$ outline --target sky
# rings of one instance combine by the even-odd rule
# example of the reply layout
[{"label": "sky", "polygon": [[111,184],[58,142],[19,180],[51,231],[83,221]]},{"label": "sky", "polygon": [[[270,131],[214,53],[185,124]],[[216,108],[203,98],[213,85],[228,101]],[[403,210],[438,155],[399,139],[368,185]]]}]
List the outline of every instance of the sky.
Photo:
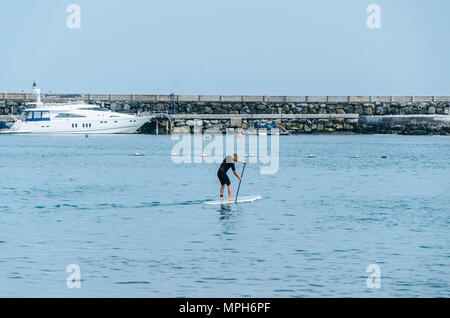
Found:
[{"label": "sky", "polygon": [[[46,0],[0,1],[0,36],[2,43],[0,51],[0,92],[29,92],[34,79],[43,92],[129,94],[209,94],[306,95],[450,95],[450,0],[234,0]],[[380,28],[369,28],[367,7],[372,4],[380,5]],[[71,3],[80,7],[80,28],[69,28],[66,21],[72,13],[66,10]]]}]

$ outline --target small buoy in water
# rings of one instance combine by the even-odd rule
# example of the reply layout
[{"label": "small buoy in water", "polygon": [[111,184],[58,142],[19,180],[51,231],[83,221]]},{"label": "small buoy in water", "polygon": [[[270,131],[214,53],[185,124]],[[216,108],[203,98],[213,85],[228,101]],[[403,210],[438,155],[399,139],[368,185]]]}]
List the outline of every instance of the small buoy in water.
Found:
[{"label": "small buoy in water", "polygon": [[177,154],[176,153],[172,153],[172,156],[177,156]]},{"label": "small buoy in water", "polygon": [[141,154],[139,153],[135,153],[136,158],[137,156],[141,156]]},{"label": "small buoy in water", "polygon": [[359,156],[358,155],[354,155],[354,158],[359,158]]},{"label": "small buoy in water", "polygon": [[314,155],[310,154],[309,156],[308,154],[308,158],[314,158]]},{"label": "small buoy in water", "polygon": [[251,157],[252,157],[256,156],[253,154],[248,155]]},{"label": "small buoy in water", "polygon": [[206,155],[204,154],[202,154],[202,157],[206,157]]},{"label": "small buoy in water", "polygon": [[246,154],[245,153],[244,157],[248,157],[250,155]]},{"label": "small buoy in water", "polygon": [[387,157],[388,156],[385,155],[381,156],[381,158],[386,159]]}]

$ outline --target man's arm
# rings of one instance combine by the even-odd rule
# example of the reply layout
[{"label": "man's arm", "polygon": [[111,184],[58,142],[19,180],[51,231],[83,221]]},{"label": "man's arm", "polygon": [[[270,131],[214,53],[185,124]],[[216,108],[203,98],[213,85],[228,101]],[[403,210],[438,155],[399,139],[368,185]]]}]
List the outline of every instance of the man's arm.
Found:
[{"label": "man's arm", "polygon": [[241,181],[242,181],[242,179],[238,174],[236,170],[233,170],[234,175]]}]

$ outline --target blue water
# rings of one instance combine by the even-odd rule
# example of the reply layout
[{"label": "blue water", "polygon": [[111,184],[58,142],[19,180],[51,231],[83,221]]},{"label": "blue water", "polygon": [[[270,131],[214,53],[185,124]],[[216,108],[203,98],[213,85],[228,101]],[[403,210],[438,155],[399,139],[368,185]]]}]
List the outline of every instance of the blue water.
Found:
[{"label": "blue water", "polygon": [[[242,195],[261,194],[262,200],[247,204],[216,206],[201,204],[205,200],[217,199],[218,187],[216,175],[217,164],[174,164],[171,159],[172,142],[168,136],[121,135],[109,136],[0,136],[0,296],[61,297],[99,296],[146,297],[348,297],[450,297],[449,205],[450,201],[450,137],[373,135],[369,136],[308,136],[280,137],[280,168],[275,175],[261,175],[258,164],[248,164],[240,191]],[[367,267],[375,263],[381,268],[381,288],[367,288]],[[77,264],[81,270],[81,288],[67,288],[68,264]],[[145,155],[135,158],[136,151]],[[237,178],[230,176],[235,186]]]}]

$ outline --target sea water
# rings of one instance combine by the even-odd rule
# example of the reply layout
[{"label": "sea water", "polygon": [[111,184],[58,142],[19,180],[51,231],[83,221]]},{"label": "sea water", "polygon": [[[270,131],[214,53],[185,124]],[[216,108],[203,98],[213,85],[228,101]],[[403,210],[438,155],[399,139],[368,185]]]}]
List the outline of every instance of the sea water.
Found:
[{"label": "sea water", "polygon": [[[350,136],[285,136],[279,138],[279,170],[272,174],[260,174],[260,163],[248,164],[240,190],[241,195],[261,195],[263,199],[250,203],[213,206],[202,203],[206,200],[218,200],[217,163],[175,164],[171,154],[174,143],[169,136],[131,135],[83,136],[12,136],[0,136],[0,297],[8,297],[117,297],[450,297],[450,242],[449,238],[450,188],[450,137],[433,136],[354,135]],[[235,193],[238,180],[229,172]],[[239,174],[243,166],[237,165]]]}]

